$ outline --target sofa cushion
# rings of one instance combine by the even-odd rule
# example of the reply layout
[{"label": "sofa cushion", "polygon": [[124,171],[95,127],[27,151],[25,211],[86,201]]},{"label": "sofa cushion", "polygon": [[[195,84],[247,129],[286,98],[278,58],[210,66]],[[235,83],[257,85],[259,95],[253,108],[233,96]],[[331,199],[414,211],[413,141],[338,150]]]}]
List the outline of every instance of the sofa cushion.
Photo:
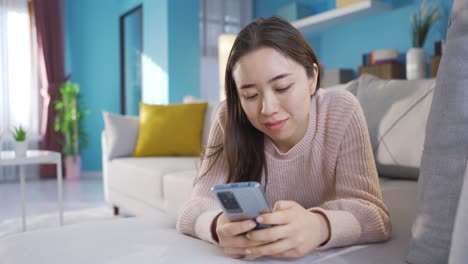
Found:
[{"label": "sofa cushion", "polygon": [[164,207],[166,212],[172,215],[176,216],[179,210],[189,199],[191,195],[194,181],[198,174],[198,170],[183,170],[185,171],[180,171],[169,173],[163,176],[163,195],[165,199],[165,203]]},{"label": "sofa cushion", "polygon": [[131,156],[135,148],[139,125],[139,121],[138,117],[132,116],[127,116],[115,114],[109,112],[103,111],[102,113],[105,127],[107,144],[106,146],[108,151],[107,154],[109,159],[120,157],[126,157]]},{"label": "sofa cushion", "polygon": [[425,148],[421,165],[421,174],[418,186],[418,213],[412,229],[412,241],[407,261],[417,264],[447,263],[448,259],[454,222],[456,215],[461,189],[463,184],[466,162],[468,155],[468,63],[468,8],[456,7],[459,0],[455,0],[444,52],[438,71],[437,81],[427,127],[426,134]]},{"label": "sofa cushion", "polygon": [[129,157],[125,158],[119,158],[108,162],[108,188],[126,195],[133,199],[149,203],[153,206],[164,210],[163,198],[163,177],[165,174],[180,170],[196,170],[199,163],[199,157],[148,157],[140,158]]},{"label": "sofa cushion", "polygon": [[419,169],[423,148],[427,119],[432,100],[435,83],[435,79],[410,81],[404,80],[382,80],[372,75],[364,74],[358,79],[359,85],[357,91],[357,97],[365,114],[377,167],[380,176],[410,179],[418,179]]},{"label": "sofa cushion", "polygon": [[140,103],[140,124],[137,142],[134,155],[138,157],[149,156],[199,156],[201,152],[201,140],[207,103],[178,104],[166,105],[151,105]]}]

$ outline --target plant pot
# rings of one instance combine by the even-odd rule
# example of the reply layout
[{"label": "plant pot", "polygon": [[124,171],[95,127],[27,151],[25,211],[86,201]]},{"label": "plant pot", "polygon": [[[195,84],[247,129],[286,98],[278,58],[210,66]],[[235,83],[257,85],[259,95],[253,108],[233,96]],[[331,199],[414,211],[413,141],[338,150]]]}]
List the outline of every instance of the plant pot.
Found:
[{"label": "plant pot", "polygon": [[14,141],[14,148],[15,156],[18,157],[25,157],[28,145],[27,141]]},{"label": "plant pot", "polygon": [[81,177],[81,158],[80,156],[72,157],[74,156],[69,156],[65,158],[65,175],[66,179],[73,180],[79,180]]},{"label": "plant pot", "polygon": [[424,49],[420,48],[410,48],[406,54],[406,75],[408,80],[424,79],[426,76],[426,72],[425,53]]}]

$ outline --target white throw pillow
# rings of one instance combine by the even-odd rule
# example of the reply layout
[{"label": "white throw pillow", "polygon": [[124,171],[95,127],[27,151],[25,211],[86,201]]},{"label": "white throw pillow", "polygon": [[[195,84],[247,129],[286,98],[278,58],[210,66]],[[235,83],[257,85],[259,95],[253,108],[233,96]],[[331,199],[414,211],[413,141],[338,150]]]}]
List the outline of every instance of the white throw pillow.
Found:
[{"label": "white throw pillow", "polygon": [[194,96],[188,95],[186,95],[183,99],[183,103],[187,103],[208,102],[208,106],[205,113],[204,125],[203,129],[202,140],[202,144],[204,147],[208,143],[208,139],[209,133],[216,109],[220,106],[218,102],[209,102],[200,98]]},{"label": "white throw pillow", "polygon": [[365,114],[378,171],[381,176],[410,179],[418,179],[420,165],[424,144],[426,125],[432,100],[435,83],[435,79],[409,81],[405,80],[382,80],[372,75],[364,74],[358,80],[357,97]]},{"label": "white throw pillow", "polygon": [[102,112],[105,126],[105,134],[108,145],[109,154],[109,159],[132,156],[135,148],[138,134],[139,124],[139,118],[135,116],[125,116],[104,111]]}]

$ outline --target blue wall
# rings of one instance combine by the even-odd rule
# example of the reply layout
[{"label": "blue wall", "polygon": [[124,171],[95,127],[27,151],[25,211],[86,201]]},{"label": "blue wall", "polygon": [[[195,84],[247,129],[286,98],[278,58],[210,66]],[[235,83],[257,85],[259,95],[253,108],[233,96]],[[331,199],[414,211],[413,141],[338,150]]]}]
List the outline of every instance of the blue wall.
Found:
[{"label": "blue wall", "polygon": [[101,145],[100,136],[104,126],[101,112],[104,110],[116,113],[120,113],[120,76],[119,17],[128,11],[141,4],[143,5],[143,101],[147,103],[163,104],[167,103],[180,102],[185,94],[199,95],[199,66],[198,15],[199,9],[197,0],[184,1],[180,0],[98,0],[65,0],[65,25],[66,71],[72,74],[72,81],[80,84],[82,93],[82,104],[90,110],[90,114],[85,118],[84,126],[89,136],[89,146],[82,150],[83,167],[84,171],[100,171],[102,167],[101,158]]},{"label": "blue wall", "polygon": [[[362,54],[370,52],[377,49],[396,48],[400,54],[401,62],[404,62],[404,55],[407,50],[411,48],[410,17],[413,12],[418,9],[422,1],[418,0],[382,0],[382,1],[393,5],[393,10],[376,15],[358,19],[349,23],[332,27],[322,31],[306,35],[306,37],[309,41],[326,69],[347,68],[351,68],[355,70],[362,64]],[[428,3],[440,3],[444,9],[441,21],[431,29],[424,46],[427,56],[434,55],[434,42],[445,38],[448,16],[454,0],[429,0]],[[286,4],[293,2],[308,4],[310,5],[310,1],[304,1],[280,0],[276,1],[260,0],[256,0],[255,5],[255,17],[266,17],[275,15],[278,8]],[[327,8],[334,8],[330,4]]]},{"label": "blue wall", "polygon": [[169,59],[169,87],[170,85],[169,101],[172,103],[182,102],[183,97],[188,94],[196,96],[200,96],[200,51],[199,28],[199,0],[169,0]]},{"label": "blue wall", "polygon": [[90,110],[90,114],[85,117],[84,127],[89,136],[89,146],[82,151],[83,170],[88,171],[101,170],[101,159],[100,134],[103,129],[103,123],[100,110],[106,109],[115,111],[120,108],[119,56],[119,39],[117,14],[118,10],[115,0],[106,0],[96,1],[88,0],[82,1],[68,0],[66,4],[66,29],[68,38],[66,42],[69,49],[68,53],[67,72],[72,74],[72,80],[80,85],[82,94],[82,104]]}]

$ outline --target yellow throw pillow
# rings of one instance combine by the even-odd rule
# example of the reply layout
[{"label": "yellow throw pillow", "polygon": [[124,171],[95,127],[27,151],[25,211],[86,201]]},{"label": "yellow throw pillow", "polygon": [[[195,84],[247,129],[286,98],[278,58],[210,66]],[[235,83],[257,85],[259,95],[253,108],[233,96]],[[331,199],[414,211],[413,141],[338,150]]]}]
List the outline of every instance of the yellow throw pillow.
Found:
[{"label": "yellow throw pillow", "polygon": [[196,156],[200,154],[201,150],[201,140],[207,103],[178,104],[166,105],[152,105],[140,103],[140,123],[137,141],[133,156],[139,157],[150,156]]}]

